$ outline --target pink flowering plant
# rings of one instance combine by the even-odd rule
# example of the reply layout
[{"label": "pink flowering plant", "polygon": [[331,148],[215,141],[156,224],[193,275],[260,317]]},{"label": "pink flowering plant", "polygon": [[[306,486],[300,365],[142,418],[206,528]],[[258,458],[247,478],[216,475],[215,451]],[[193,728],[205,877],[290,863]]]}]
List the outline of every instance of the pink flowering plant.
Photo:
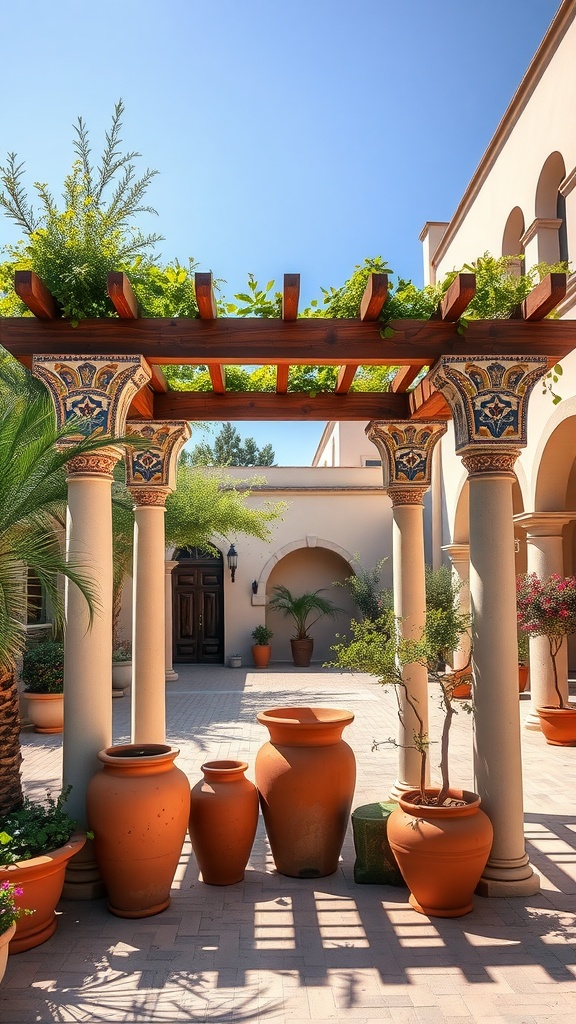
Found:
[{"label": "pink flowering plant", "polygon": [[32,910],[21,908],[18,904],[18,897],[23,896],[23,891],[22,887],[7,881],[0,882],[0,935],[6,932],[19,918],[25,914],[32,914]]},{"label": "pink flowering plant", "polygon": [[517,576],[517,614],[519,630],[531,636],[545,636],[548,641],[553,671],[554,688],[558,699],[558,707],[563,708],[565,705],[559,685],[556,659],[565,637],[576,632],[576,576],[564,577],[554,574],[542,580],[534,573]]}]

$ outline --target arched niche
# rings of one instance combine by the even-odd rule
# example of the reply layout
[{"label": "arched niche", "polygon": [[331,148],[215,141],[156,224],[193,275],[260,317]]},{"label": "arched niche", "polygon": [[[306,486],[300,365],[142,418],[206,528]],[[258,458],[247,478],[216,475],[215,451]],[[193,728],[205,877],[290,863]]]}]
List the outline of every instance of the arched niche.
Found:
[{"label": "arched niche", "polygon": [[[524,253],[524,248],[522,240],[525,230],[525,224],[524,215],[520,207],[516,207],[510,212],[505,226],[502,243],[502,255],[509,256],[522,256]],[[523,273],[523,260],[518,260],[517,265],[513,264],[510,269],[519,276]]]}]

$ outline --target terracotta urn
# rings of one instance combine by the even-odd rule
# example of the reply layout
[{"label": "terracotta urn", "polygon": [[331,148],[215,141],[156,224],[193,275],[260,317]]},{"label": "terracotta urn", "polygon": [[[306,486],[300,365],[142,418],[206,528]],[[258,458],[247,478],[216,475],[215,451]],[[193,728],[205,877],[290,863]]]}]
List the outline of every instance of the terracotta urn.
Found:
[{"label": "terracotta urn", "polygon": [[257,827],[259,809],[257,788],[244,776],[248,766],[245,762],[234,760],[209,761],[202,765],[203,778],[191,789],[189,827],[191,842],[204,882],[213,885],[228,885],[242,881],[250,855]]},{"label": "terracotta urn", "polygon": [[523,664],[518,664],[519,686],[519,692],[521,693],[525,691],[528,682],[529,674],[529,665]]},{"label": "terracotta urn", "polygon": [[9,944],[13,937],[16,929],[16,925],[14,922],[11,926],[0,934],[0,983],[2,980],[6,971],[9,949]]},{"label": "terracotta urn", "polygon": [[270,731],[270,740],[261,747],[256,757],[255,776],[268,837],[277,871],[288,876],[307,878],[323,877],[336,871],[349,818],[356,777],[355,758],[352,750],[342,738],[343,729],[355,719],[351,711],[319,707],[285,707],[262,712],[256,718]]},{"label": "terracotta urn", "polygon": [[253,644],[251,650],[255,668],[265,669],[268,665],[271,657],[271,645]]},{"label": "terracotta urn", "polygon": [[[399,799],[399,806],[388,818],[388,839],[410,893],[410,902],[413,908],[424,915],[435,917],[456,917],[465,915],[473,909],[473,894],[486,864],[492,844],[493,834],[492,824],[487,816],[480,808],[480,796],[468,791],[450,789],[448,795],[448,803],[441,806],[416,803],[417,791],[408,792]],[[437,796],[438,790],[430,789],[425,792],[431,797]]]},{"label": "terracotta urn", "polygon": [[28,716],[34,727],[35,732],[43,734],[54,734],[63,732],[64,700],[62,693],[50,693],[46,694],[25,692]]},{"label": "terracotta urn", "polygon": [[576,706],[567,706],[563,708],[555,706],[537,708],[541,729],[547,743],[551,745],[568,746],[576,746]]},{"label": "terracotta urn", "polygon": [[108,908],[116,916],[131,918],[147,917],[162,912],[170,905],[170,890],[178,864],[187,828],[190,803],[190,792],[187,776],[173,763],[180,750],[163,744],[128,744],[104,749],[97,754],[103,768],[90,780],[87,792],[87,810],[89,827],[94,833],[94,853],[108,896]]},{"label": "terracotta urn", "polygon": [[14,936],[11,940],[9,950],[10,954],[22,952],[39,945],[48,940],[55,932],[57,925],[55,909],[63,890],[66,868],[70,859],[82,849],[86,840],[84,836],[78,835],[71,838],[66,844],[48,853],[9,865],[0,867],[0,882],[9,881],[22,887],[24,893],[16,899],[18,904],[22,909],[32,909],[34,913],[22,916],[18,919]]}]

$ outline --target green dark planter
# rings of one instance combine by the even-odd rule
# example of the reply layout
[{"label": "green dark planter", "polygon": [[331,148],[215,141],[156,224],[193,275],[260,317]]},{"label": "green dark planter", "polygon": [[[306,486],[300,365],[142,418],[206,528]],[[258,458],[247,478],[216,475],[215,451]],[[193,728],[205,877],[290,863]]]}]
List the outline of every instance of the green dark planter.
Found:
[{"label": "green dark planter", "polygon": [[360,884],[386,884],[400,887],[405,884],[387,838],[387,823],[389,815],[398,807],[397,803],[376,802],[356,808],[351,815],[356,856],[354,867],[354,881]]}]

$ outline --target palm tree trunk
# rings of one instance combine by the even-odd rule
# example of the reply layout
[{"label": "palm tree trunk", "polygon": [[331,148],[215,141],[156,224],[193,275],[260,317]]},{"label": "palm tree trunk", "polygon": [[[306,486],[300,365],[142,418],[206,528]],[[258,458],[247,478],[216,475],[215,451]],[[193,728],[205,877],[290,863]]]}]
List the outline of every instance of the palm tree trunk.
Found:
[{"label": "palm tree trunk", "polygon": [[20,772],[22,757],[20,746],[20,720],[18,691],[14,673],[0,672],[0,818],[21,805],[23,801],[23,795]]}]

